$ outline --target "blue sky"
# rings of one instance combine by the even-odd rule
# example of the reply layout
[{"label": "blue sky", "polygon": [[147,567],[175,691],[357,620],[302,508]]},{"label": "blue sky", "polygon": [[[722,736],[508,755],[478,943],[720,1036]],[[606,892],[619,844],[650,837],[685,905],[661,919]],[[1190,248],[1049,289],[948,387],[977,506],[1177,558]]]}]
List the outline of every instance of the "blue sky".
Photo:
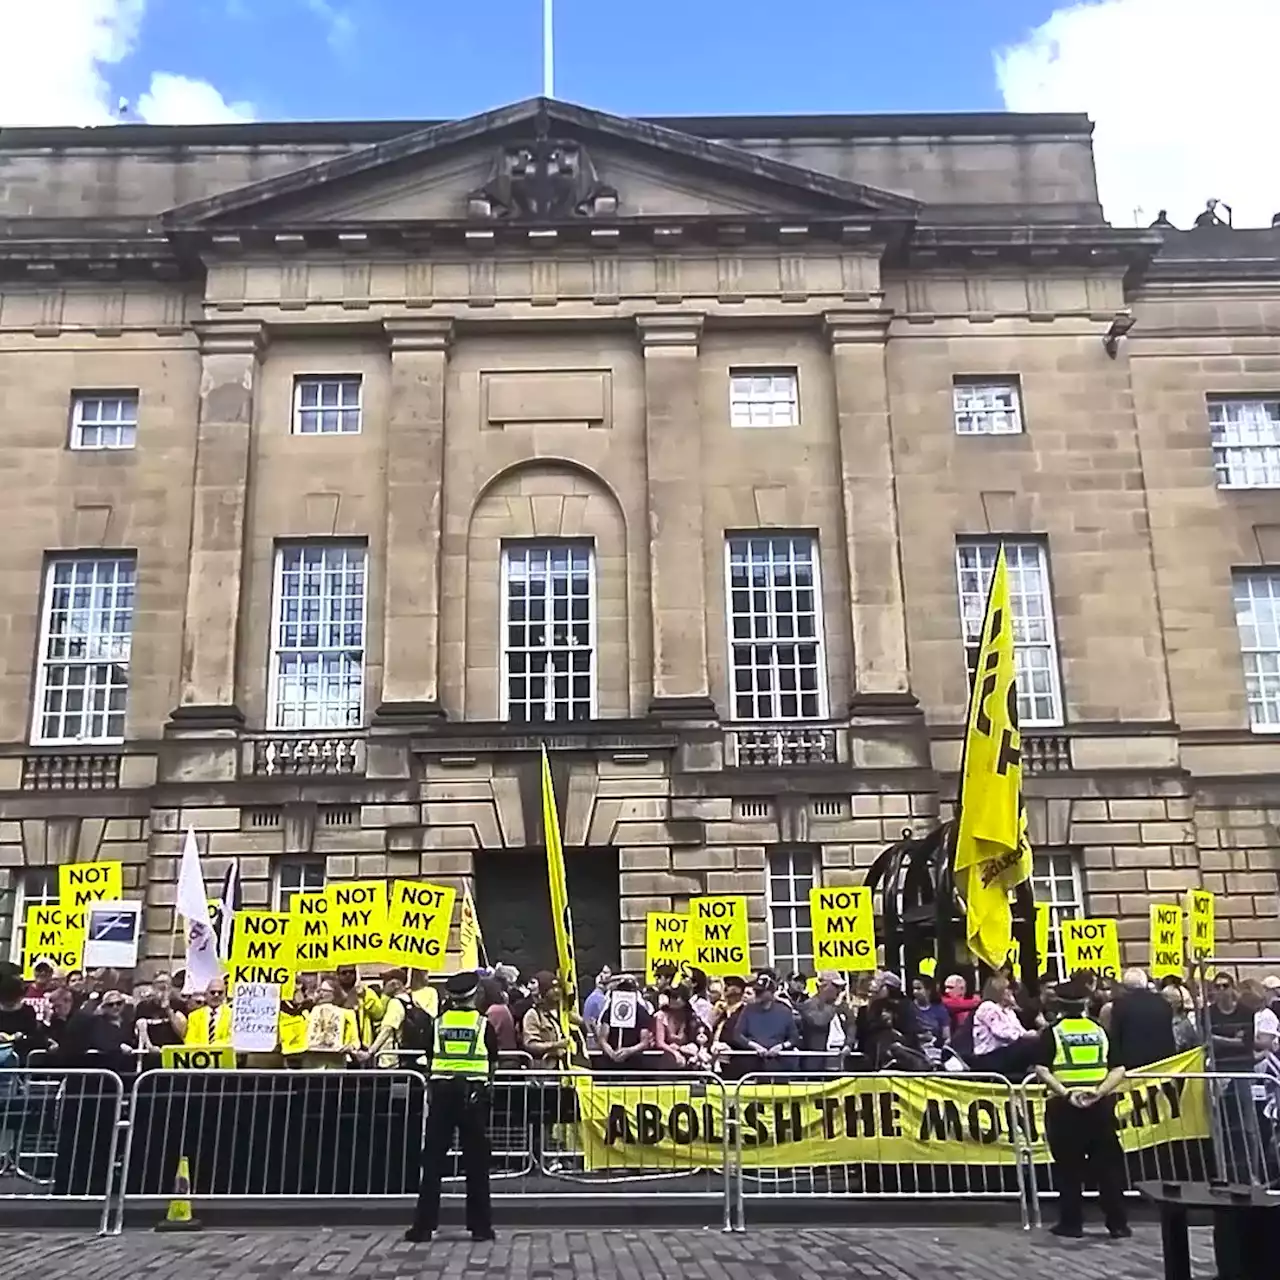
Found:
[{"label": "blue sky", "polygon": [[[557,96],[626,114],[990,110],[1002,107],[992,50],[1018,42],[1055,9],[1049,0],[676,0],[556,0]],[[258,117],[427,118],[459,116],[540,92],[541,79],[541,0],[326,0],[150,0],[137,51],[121,66],[120,84],[140,96],[153,66],[162,65],[214,83],[228,100],[252,102]]]},{"label": "blue sky", "polygon": [[[1212,195],[1233,205],[1238,225],[1267,226],[1280,207],[1280,167],[1268,162],[1280,131],[1280,96],[1274,92],[1274,50],[1280,46],[1280,0],[557,0],[557,96],[621,114],[718,114],[993,111],[1084,111],[1095,121],[1094,146],[1103,205],[1115,223],[1150,221],[1161,207],[1186,226]],[[109,125],[121,118],[155,124],[214,123],[253,119],[443,118],[465,115],[541,91],[541,0],[0,0],[0,32],[6,56],[0,83],[0,125]]]}]

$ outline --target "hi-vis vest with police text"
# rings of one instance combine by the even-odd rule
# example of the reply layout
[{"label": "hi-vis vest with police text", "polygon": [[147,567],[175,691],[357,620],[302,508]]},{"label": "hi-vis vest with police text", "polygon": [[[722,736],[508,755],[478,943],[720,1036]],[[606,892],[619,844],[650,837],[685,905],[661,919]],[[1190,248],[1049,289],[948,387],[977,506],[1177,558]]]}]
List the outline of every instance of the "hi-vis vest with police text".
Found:
[{"label": "hi-vis vest with police text", "polygon": [[187,1029],[184,1038],[184,1044],[199,1046],[230,1046],[232,1037],[231,1026],[232,1022],[231,1009],[228,1004],[224,1003],[215,1011],[207,1006],[199,1006],[188,1015]]},{"label": "hi-vis vest with police text", "polygon": [[487,1020],[483,1014],[471,1009],[449,1009],[439,1016],[435,1023],[435,1040],[431,1071],[433,1077],[482,1079],[487,1077],[489,1070],[488,1054],[485,1046],[484,1033]]},{"label": "hi-vis vest with police text", "polygon": [[1108,1041],[1106,1033],[1100,1025],[1084,1017],[1069,1017],[1062,1020],[1054,1028],[1056,1055],[1051,1070],[1056,1078],[1065,1085],[1083,1086],[1100,1084],[1107,1076]]}]

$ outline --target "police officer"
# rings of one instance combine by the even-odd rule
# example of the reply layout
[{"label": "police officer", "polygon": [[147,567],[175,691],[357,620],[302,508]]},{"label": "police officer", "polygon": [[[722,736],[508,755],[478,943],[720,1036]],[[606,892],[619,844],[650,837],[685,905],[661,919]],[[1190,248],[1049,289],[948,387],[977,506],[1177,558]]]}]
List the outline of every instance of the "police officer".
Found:
[{"label": "police officer", "polygon": [[1083,1237],[1083,1189],[1087,1177],[1096,1182],[1107,1228],[1112,1240],[1130,1237],[1124,1201],[1125,1161],[1117,1130],[1114,1093],[1126,1077],[1124,1067],[1116,1063],[1104,1028],[1085,1014],[1090,992],[1082,981],[1073,980],[1056,988],[1060,1019],[1042,1034],[1035,1073],[1049,1091],[1045,1111],[1046,1136],[1054,1164],[1055,1182],[1059,1195],[1059,1221],[1051,1230],[1054,1235],[1067,1238]]},{"label": "police officer", "polygon": [[498,1065],[499,1047],[492,1025],[476,1006],[480,977],[473,971],[450,976],[445,987],[445,1006],[434,1022],[433,1046],[425,1061],[430,1081],[429,1104],[422,1163],[420,1192],[414,1219],[404,1238],[412,1242],[428,1242],[439,1225],[441,1187],[455,1131],[459,1137],[466,1189],[465,1224],[474,1241],[493,1241],[489,1178],[490,1148],[487,1130],[493,1078]]}]

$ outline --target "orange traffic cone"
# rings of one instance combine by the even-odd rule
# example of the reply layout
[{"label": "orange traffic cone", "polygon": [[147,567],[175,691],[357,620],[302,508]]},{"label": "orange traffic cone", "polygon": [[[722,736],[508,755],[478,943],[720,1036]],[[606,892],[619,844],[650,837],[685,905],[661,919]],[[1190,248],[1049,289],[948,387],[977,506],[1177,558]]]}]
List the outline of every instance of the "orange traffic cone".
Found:
[{"label": "orange traffic cone", "polygon": [[179,1158],[172,1198],[169,1202],[165,1218],[159,1221],[155,1226],[156,1231],[176,1232],[202,1230],[202,1224],[193,1217],[190,1196],[190,1175],[188,1158],[184,1155]]}]

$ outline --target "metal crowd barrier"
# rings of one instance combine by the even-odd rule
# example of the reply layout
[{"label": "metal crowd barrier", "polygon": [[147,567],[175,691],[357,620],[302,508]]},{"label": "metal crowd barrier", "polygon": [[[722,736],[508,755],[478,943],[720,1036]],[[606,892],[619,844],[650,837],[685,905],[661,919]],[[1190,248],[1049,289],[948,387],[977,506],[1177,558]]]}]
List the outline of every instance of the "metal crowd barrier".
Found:
[{"label": "metal crowd barrier", "polygon": [[99,1233],[107,1232],[125,1090],[120,1078],[109,1071],[87,1068],[26,1068],[0,1070],[0,1204],[43,1202],[101,1205]]},{"label": "metal crowd barrier", "polygon": [[[1031,1164],[1021,1100],[1013,1084],[1002,1076],[971,1073],[845,1073],[797,1072],[774,1073],[754,1072],[738,1081],[730,1107],[733,1117],[745,1118],[744,1091],[759,1085],[831,1083],[834,1079],[859,1082],[870,1101],[834,1111],[829,1123],[853,1131],[885,1157],[844,1164],[757,1168],[745,1164],[746,1124],[735,1122],[732,1152],[734,1195],[732,1218],[734,1230],[745,1230],[748,1207],[763,1208],[816,1197],[847,1201],[884,1199],[935,1200],[986,1198],[1017,1200],[1024,1229],[1029,1226],[1029,1197],[1024,1170]],[[902,1163],[885,1146],[895,1143],[897,1119],[892,1096],[898,1085],[927,1088],[930,1080],[985,1085],[1001,1098],[989,1123],[998,1126],[1013,1148],[1012,1164]]]}]

